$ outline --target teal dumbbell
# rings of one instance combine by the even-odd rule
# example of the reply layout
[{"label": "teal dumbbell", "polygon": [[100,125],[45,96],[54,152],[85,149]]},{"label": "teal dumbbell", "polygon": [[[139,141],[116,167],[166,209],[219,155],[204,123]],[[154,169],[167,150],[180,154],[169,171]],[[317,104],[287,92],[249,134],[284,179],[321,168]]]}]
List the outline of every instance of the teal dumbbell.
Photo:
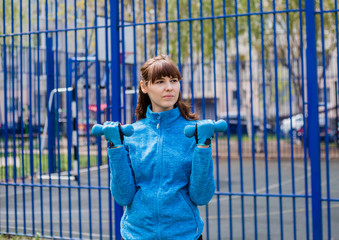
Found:
[{"label": "teal dumbbell", "polygon": [[[132,125],[128,124],[124,125],[121,125],[121,132],[122,132],[124,136],[129,136],[133,135],[134,131],[134,129]],[[92,134],[95,136],[100,136],[104,134],[103,132],[103,128],[104,126],[100,124],[95,124],[92,128]]]},{"label": "teal dumbbell", "polygon": [[[227,125],[226,121],[222,120],[220,120],[216,122],[213,121],[214,125],[214,132],[225,132],[227,129]],[[184,132],[185,136],[189,138],[193,137],[195,133],[196,127],[195,125],[190,125],[192,126],[187,126],[184,128]]]}]

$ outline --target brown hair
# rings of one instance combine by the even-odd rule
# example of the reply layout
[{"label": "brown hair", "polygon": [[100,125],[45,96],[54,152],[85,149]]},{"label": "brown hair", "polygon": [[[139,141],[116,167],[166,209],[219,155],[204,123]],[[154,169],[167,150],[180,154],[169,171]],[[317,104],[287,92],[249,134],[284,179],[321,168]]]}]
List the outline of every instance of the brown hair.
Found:
[{"label": "brown hair", "polygon": [[[180,82],[182,79],[181,74],[176,66],[173,62],[168,56],[164,55],[160,55],[147,60],[140,69],[141,73],[141,81],[144,81],[146,85],[150,82],[153,83],[158,79],[165,77],[170,77],[177,78]],[[135,115],[137,120],[142,120],[140,119],[146,118],[147,107],[152,103],[147,93],[143,93],[141,89],[140,82],[138,87],[139,91],[138,103],[136,109]],[[198,118],[197,114],[191,112],[191,108],[188,104],[184,102],[181,96],[180,92],[178,99],[174,106],[179,108],[181,115],[187,120],[197,120]]]}]

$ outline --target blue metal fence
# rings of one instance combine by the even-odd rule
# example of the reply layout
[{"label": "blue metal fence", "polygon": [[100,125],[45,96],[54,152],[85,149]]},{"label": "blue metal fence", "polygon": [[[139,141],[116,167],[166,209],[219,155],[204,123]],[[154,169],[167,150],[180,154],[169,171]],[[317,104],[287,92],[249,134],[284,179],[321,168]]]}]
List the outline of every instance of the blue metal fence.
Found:
[{"label": "blue metal fence", "polygon": [[338,133],[338,80],[339,58],[337,1],[267,0],[254,1],[250,0],[239,1],[129,0],[41,1],[3,0],[0,4],[2,27],[0,31],[0,207],[0,234],[35,236],[66,239],[121,239],[119,227],[123,208],[115,203],[109,191],[109,170],[107,164],[106,144],[104,139],[91,136],[90,130],[93,123],[111,120],[127,123],[133,122],[137,99],[138,71],[147,58],[160,54],[168,54],[177,64],[183,76],[182,95],[203,118],[226,119],[229,127],[227,133],[217,135],[213,142],[213,153],[215,164],[216,193],[209,205],[199,208],[205,223],[204,239],[331,239],[339,233],[335,227],[339,214],[336,204],[339,200],[336,172],[339,168]]}]

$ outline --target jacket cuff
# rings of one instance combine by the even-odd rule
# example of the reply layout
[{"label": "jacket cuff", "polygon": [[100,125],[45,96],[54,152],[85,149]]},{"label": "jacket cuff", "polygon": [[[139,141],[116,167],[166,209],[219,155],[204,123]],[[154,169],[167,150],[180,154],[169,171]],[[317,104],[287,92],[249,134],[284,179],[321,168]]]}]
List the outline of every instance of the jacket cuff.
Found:
[{"label": "jacket cuff", "polygon": [[203,155],[204,155],[208,156],[212,154],[212,147],[210,146],[207,148],[200,148],[199,149],[198,144],[195,148],[196,153]]}]

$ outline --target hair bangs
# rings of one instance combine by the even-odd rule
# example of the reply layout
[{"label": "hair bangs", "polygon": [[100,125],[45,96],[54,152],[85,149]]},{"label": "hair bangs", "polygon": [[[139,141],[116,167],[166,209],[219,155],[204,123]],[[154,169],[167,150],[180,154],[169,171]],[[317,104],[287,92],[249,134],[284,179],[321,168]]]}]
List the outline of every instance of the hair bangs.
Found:
[{"label": "hair bangs", "polygon": [[178,80],[181,80],[182,78],[180,73],[178,69],[172,61],[161,60],[153,63],[149,70],[149,80],[153,83],[156,81],[154,80],[160,79],[163,77],[167,77],[178,78]]}]

